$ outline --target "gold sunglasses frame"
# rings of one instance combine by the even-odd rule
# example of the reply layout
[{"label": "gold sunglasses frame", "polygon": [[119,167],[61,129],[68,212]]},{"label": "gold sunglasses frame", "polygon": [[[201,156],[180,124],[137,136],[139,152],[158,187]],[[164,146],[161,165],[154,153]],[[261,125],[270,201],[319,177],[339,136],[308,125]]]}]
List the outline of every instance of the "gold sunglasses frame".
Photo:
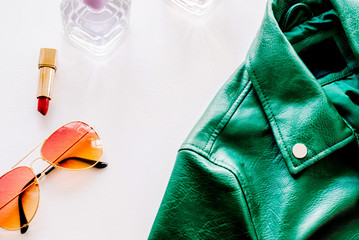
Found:
[{"label": "gold sunglasses frame", "polygon": [[[101,139],[93,127],[84,122],[80,121],[73,121],[68,123],[67,123],[55,130],[49,137],[44,140],[34,148],[27,154],[16,163],[12,168],[1,176],[0,179],[7,174],[17,168],[21,167],[25,167],[29,169],[34,175],[34,182],[25,187],[22,191],[12,198],[2,206],[1,205],[0,210],[16,198],[25,191],[31,186],[36,185],[34,186],[39,186],[39,180],[40,180],[56,168],[64,169],[68,170],[73,171],[85,170],[93,167],[98,168],[103,168],[107,167],[107,163],[101,161],[103,154],[103,145],[102,145],[100,158],[92,165],[84,168],[78,169],[70,169],[59,166],[53,163],[62,156],[88,134],[90,130],[86,132],[83,136],[72,145],[62,154],[53,162],[48,161],[42,154],[42,149],[46,141],[55,133],[62,128],[72,123],[79,123],[84,124],[90,127],[94,132],[98,138],[102,143]],[[40,152],[41,156],[36,158],[31,162],[30,166],[17,166],[24,160],[37,149],[40,147],[41,146]],[[38,187],[39,196],[36,209],[33,215],[29,221],[28,219],[26,224],[16,229],[7,229],[0,226],[2,228],[7,230],[11,230],[15,231],[20,229],[22,234],[26,232],[30,223],[34,217],[38,209],[40,197],[40,188]],[[36,174],[31,164],[40,159],[49,164],[46,168],[41,171],[40,173]]]}]

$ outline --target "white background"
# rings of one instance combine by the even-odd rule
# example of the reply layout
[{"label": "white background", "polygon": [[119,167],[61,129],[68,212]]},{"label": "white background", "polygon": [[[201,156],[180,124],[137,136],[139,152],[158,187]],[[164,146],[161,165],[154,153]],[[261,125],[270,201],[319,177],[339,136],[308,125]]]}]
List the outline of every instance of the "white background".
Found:
[{"label": "white background", "polygon": [[[101,61],[92,58],[69,42],[64,36],[59,9],[61,0],[15,0],[2,2],[2,10],[0,16],[0,144],[0,173],[5,173],[22,157],[60,126],[74,120],[81,120],[95,127],[104,144],[103,160],[109,163],[108,168],[100,170],[70,171],[57,169],[40,181],[40,205],[27,233],[22,236],[19,231],[7,231],[0,228],[0,239],[54,240],[147,239],[171,174],[179,147],[220,88],[234,71],[242,63],[260,25],[266,5],[266,0],[220,0],[206,16],[194,17],[164,0],[132,0],[130,28],[123,41],[107,59]],[[46,118],[37,112],[36,89],[37,91],[39,49],[45,47],[58,49],[59,55],[53,98]]]}]

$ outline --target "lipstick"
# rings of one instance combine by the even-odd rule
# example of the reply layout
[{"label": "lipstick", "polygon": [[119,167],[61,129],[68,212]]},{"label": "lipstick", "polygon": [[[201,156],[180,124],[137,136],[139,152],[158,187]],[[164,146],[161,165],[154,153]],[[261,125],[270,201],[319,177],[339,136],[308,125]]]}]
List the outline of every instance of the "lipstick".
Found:
[{"label": "lipstick", "polygon": [[40,50],[39,65],[38,63],[39,73],[39,77],[37,94],[38,102],[38,110],[41,114],[46,115],[48,110],[50,100],[51,100],[52,96],[54,79],[55,79],[55,74],[57,69],[56,65],[57,57],[57,50],[48,48],[41,48]]}]

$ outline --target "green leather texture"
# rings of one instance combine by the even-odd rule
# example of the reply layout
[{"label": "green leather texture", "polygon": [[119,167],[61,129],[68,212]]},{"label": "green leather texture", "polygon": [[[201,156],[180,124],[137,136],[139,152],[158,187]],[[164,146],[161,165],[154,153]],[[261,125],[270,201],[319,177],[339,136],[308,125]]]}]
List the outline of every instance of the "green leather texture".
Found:
[{"label": "green leather texture", "polygon": [[[223,86],[181,147],[164,197],[152,228],[149,239],[337,239],[359,239],[359,148],[358,144],[359,110],[359,0],[269,0],[263,22],[244,62]],[[298,142],[306,147],[303,156],[296,154]]]}]

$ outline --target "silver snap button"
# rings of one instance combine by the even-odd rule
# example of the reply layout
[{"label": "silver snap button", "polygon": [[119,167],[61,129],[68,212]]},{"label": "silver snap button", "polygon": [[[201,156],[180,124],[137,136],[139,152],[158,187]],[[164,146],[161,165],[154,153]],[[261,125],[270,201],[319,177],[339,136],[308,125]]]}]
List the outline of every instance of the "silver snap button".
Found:
[{"label": "silver snap button", "polygon": [[297,159],[301,159],[306,157],[308,152],[307,148],[304,144],[300,143],[298,143],[293,146],[292,152],[295,158],[296,157]]}]

